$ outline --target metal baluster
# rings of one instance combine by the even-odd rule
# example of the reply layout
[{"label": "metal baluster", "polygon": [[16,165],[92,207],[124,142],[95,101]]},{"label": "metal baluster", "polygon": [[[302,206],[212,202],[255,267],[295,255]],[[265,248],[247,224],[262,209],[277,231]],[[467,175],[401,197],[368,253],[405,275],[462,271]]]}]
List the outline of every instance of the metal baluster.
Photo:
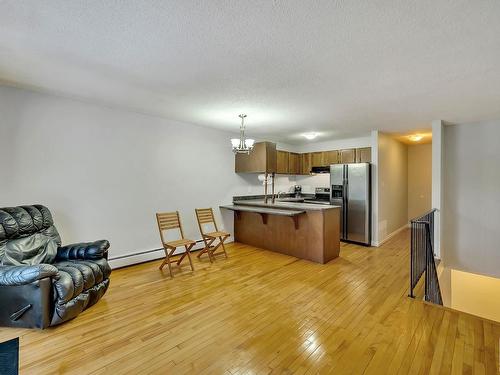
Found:
[{"label": "metal baluster", "polygon": [[409,296],[414,298],[414,289],[425,271],[425,300],[438,304],[442,304],[442,300],[434,257],[434,215],[436,210],[435,209],[418,218],[411,220],[410,224],[411,232],[410,257],[410,291]]}]

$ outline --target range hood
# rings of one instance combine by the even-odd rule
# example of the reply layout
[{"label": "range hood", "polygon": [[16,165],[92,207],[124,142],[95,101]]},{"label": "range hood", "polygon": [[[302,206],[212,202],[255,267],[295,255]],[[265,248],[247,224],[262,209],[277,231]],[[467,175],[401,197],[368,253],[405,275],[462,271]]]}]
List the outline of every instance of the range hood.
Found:
[{"label": "range hood", "polygon": [[314,174],[326,173],[330,173],[330,166],[323,166],[319,167],[312,167],[311,169],[311,173]]}]

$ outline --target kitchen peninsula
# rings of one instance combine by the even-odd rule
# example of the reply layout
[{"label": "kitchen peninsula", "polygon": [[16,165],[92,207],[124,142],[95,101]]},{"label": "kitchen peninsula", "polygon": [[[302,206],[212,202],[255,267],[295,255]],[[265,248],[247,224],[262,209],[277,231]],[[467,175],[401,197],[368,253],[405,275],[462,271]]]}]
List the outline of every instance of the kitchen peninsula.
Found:
[{"label": "kitchen peninsula", "polygon": [[244,199],[233,201],[233,205],[220,206],[221,208],[234,211],[234,228],[235,240],[242,243],[323,264],[339,256],[340,246],[340,207],[328,205],[279,201],[265,203],[263,199]]}]

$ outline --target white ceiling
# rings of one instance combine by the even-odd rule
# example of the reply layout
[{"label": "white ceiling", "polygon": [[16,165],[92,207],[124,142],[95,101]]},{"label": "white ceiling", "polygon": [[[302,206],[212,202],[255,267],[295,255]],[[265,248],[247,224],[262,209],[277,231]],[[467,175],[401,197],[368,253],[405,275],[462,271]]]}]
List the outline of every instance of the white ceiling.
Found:
[{"label": "white ceiling", "polygon": [[436,118],[458,123],[500,118],[500,1],[466,0],[373,1],[293,0],[129,1],[65,0],[0,0],[0,79],[6,83],[29,87],[131,109],[192,123],[237,131],[241,111],[248,114],[248,134],[293,143],[302,143],[299,133],[307,131],[323,132],[320,140],[362,133],[374,129],[400,132],[423,127]]}]

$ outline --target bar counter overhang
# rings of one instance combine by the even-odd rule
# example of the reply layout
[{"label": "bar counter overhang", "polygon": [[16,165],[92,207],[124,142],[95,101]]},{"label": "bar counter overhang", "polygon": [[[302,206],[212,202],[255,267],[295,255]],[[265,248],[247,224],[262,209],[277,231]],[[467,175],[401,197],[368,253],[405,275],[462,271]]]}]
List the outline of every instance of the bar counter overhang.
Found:
[{"label": "bar counter overhang", "polygon": [[323,264],[328,262],[338,257],[340,250],[340,207],[327,205],[285,202],[265,203],[261,200],[243,200],[236,202],[232,205],[220,206],[220,208],[234,211],[234,229],[235,241],[268,250]]}]

